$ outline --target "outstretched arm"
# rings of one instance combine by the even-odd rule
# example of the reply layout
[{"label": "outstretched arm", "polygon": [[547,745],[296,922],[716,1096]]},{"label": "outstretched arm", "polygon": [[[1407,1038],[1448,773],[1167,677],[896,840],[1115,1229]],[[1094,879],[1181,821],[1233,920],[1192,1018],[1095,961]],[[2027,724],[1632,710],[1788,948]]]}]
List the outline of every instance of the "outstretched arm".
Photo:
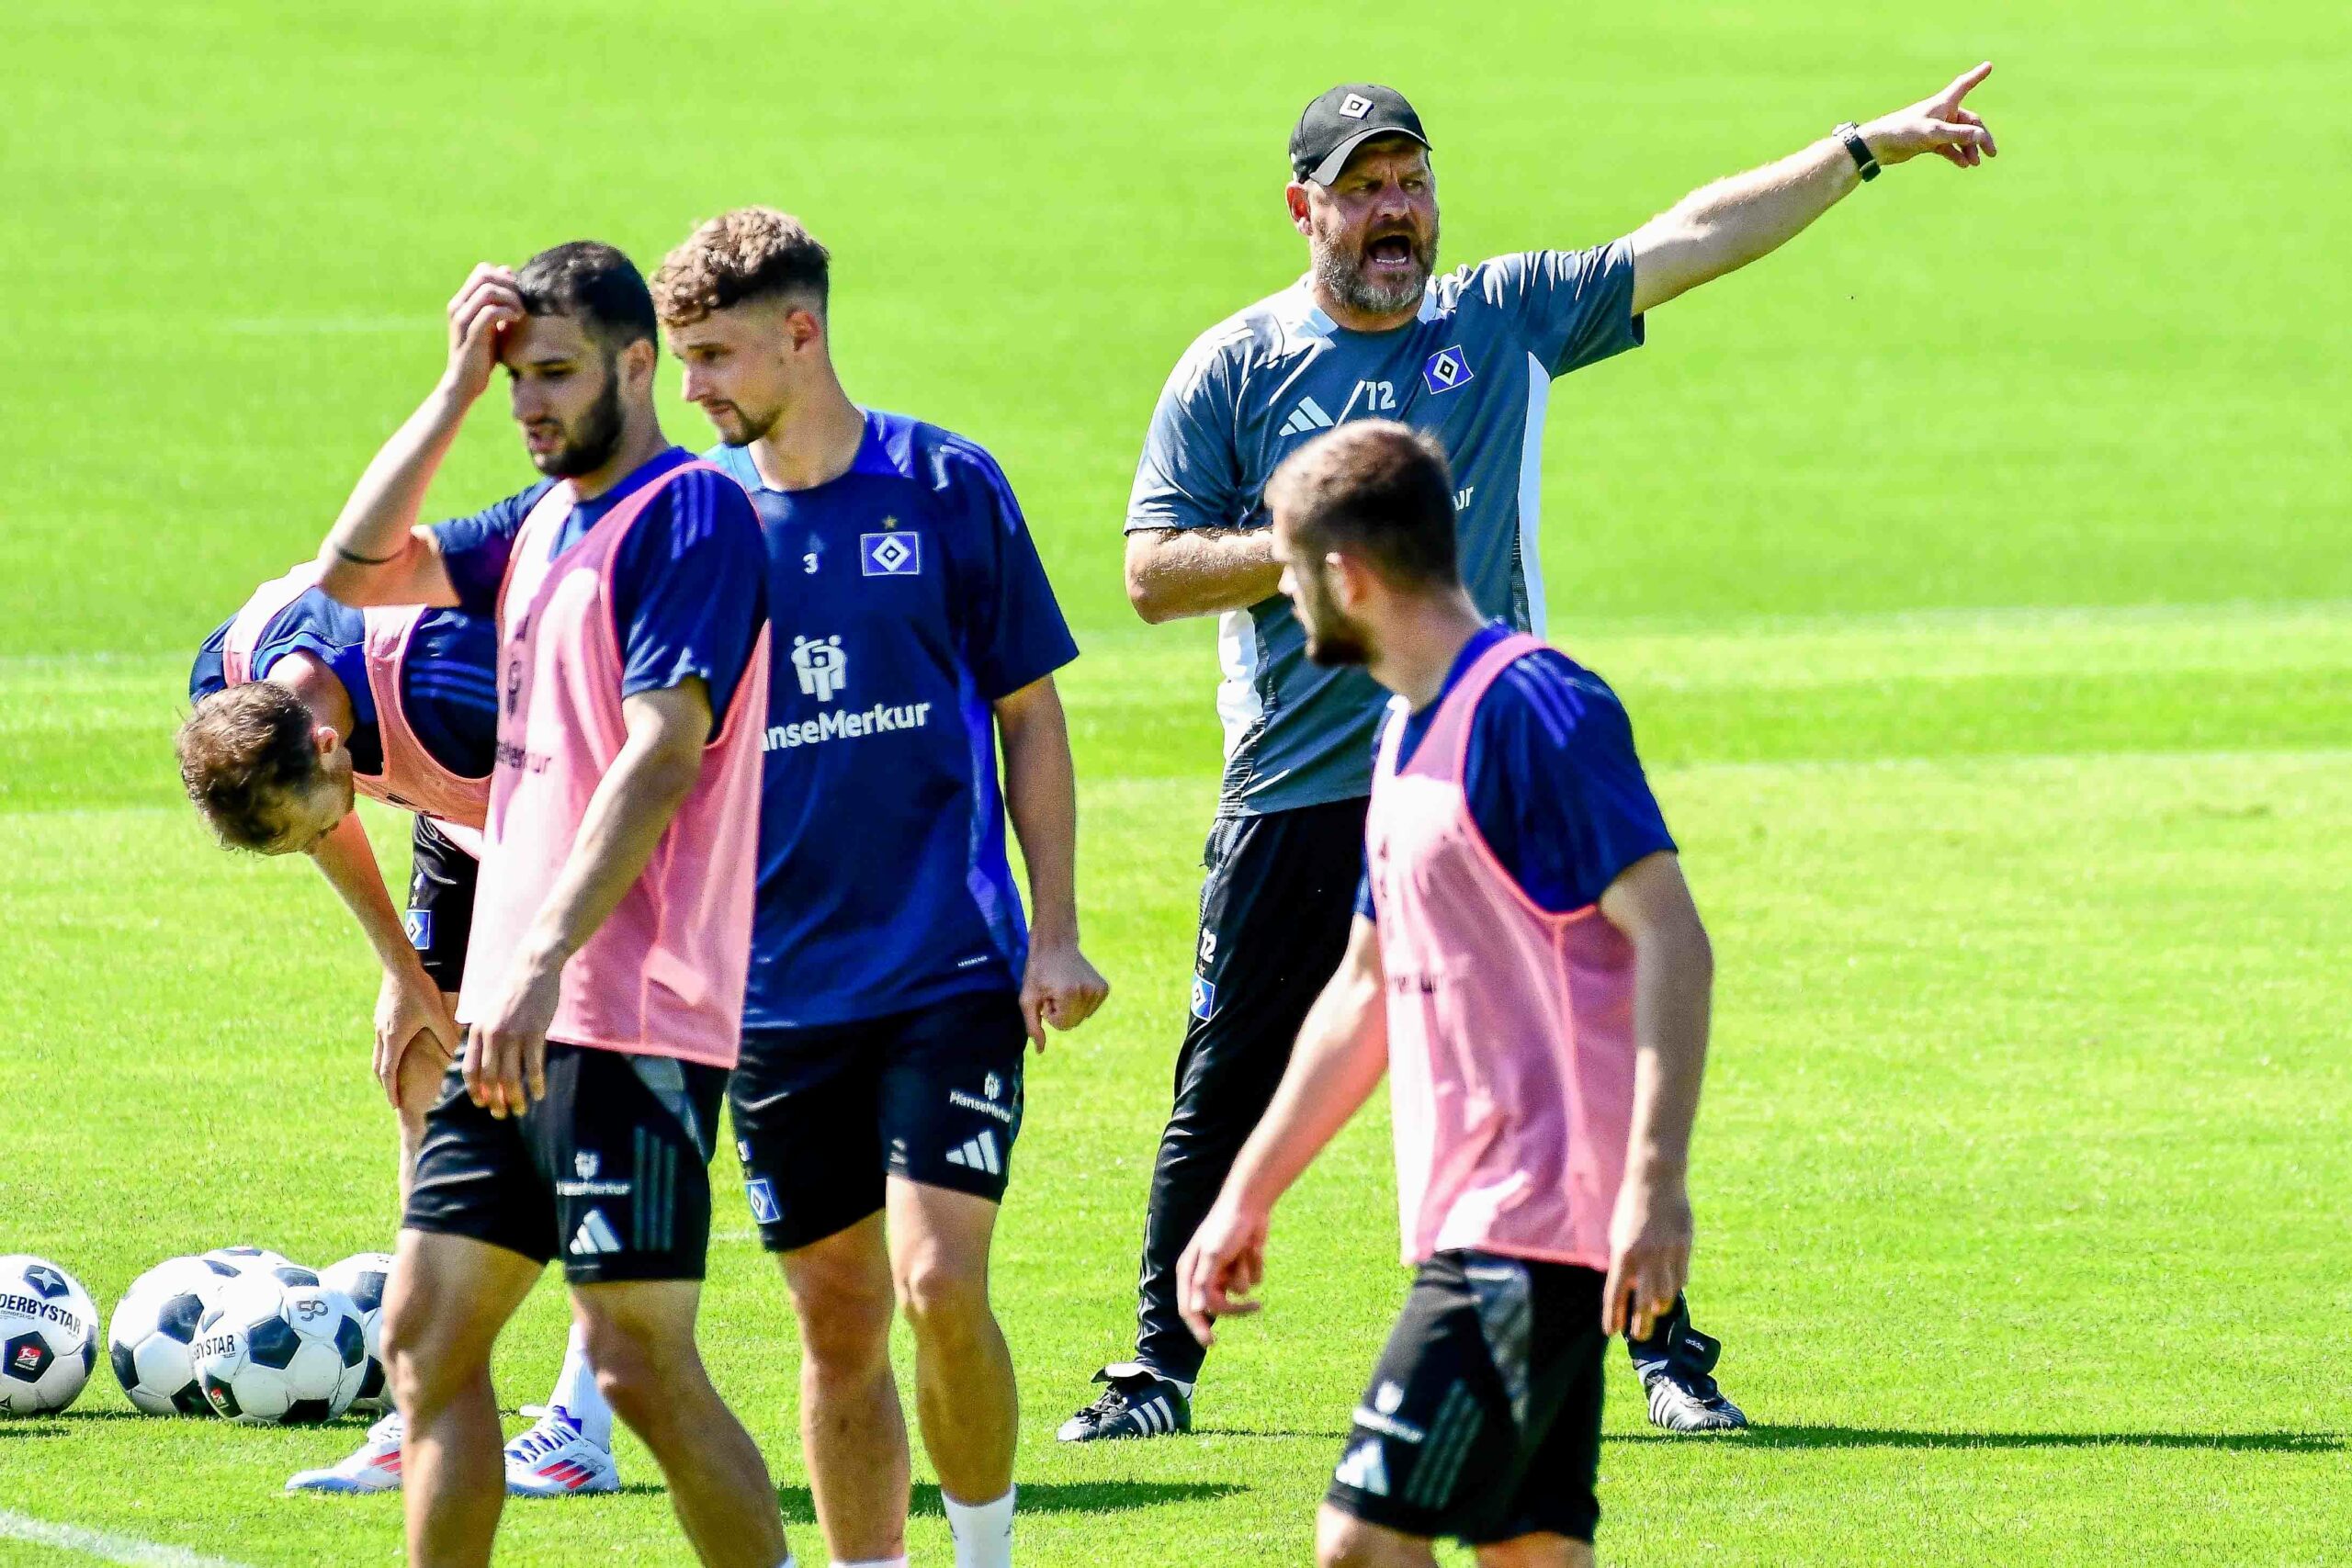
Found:
[{"label": "outstretched arm", "polygon": [[1370,1096],[1385,1071],[1387,1043],[1384,970],[1374,922],[1360,916],[1354,921],[1349,950],[1308,1014],[1275,1097],[1236,1162],[1216,1203],[1186,1249],[1178,1268],[1180,1307],[1186,1324],[1204,1346],[1212,1342],[1215,1317],[1257,1311],[1261,1303],[1248,1297],[1262,1279],[1272,1207]]},{"label": "outstretched arm", "polygon": [[459,603],[431,532],[415,525],[426,491],[474,402],[484,393],[496,367],[499,333],[524,313],[508,268],[480,265],[448,306],[448,362],[441,381],[370,462],[321,547],[321,588],[332,597],[350,605],[423,604],[451,608]]},{"label": "outstretched arm", "polygon": [[[1860,168],[1842,140],[1832,134],[1780,161],[1701,187],[1630,235],[1634,265],[1634,310],[1638,314],[1758,259],[1787,243],[1860,183]],[[1962,106],[1962,98],[1993,70],[1987,62],[1961,75],[1939,94],[1860,126],[1860,135],[1879,164],[1890,167],[1932,151],[1960,168],[1974,167],[1997,149],[1981,117]]]}]

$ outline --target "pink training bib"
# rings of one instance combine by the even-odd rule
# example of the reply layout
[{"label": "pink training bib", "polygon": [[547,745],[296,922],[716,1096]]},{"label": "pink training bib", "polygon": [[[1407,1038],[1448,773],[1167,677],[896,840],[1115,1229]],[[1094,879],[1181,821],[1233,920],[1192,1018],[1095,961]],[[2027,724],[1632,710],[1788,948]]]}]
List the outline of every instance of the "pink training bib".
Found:
[{"label": "pink training bib", "polygon": [[[389,805],[431,816],[458,829],[449,836],[470,850],[486,815],[491,779],[454,773],[437,761],[416,736],[404,709],[401,675],[411,637],[424,607],[373,607],[364,611],[364,658],[382,756],[379,773],[354,772],[356,789]],[[222,646],[224,680],[231,687],[250,682],[254,653],[269,624],[301,594],[316,585],[321,569],[312,561],[259,587],[232,621]]]},{"label": "pink training bib", "polygon": [[[516,536],[500,601],[500,716],[479,891],[458,1018],[477,1022],[506,986],[511,961],[568,860],[593,794],[627,740],[621,686],[625,663],[613,614],[612,572],[621,542],[662,488],[708,464],[687,463],[642,486],[552,560],[548,550],[574,504],[571,485],[560,482],[532,510]],[[753,907],[762,745],[767,698],[768,630],[763,626],[717,734],[705,750],[700,775],[638,880],[566,966],[549,1040],[628,1053],[671,1056],[732,1068],[738,1055]]]},{"label": "pink training bib", "polygon": [[1544,645],[1524,634],[1507,637],[1481,657],[1442,699],[1410,761],[1398,767],[1402,722],[1387,725],[1374,777],[1367,826],[1368,860],[1387,987],[1386,1021],[1404,1258],[1410,1263],[1462,1247],[1606,1269],[1611,1224],[1629,1138],[1634,1056],[1631,944],[1593,908],[1554,915],[1531,901],[1480,834],[1462,780],[1473,718],[1488,688],[1512,662]]}]

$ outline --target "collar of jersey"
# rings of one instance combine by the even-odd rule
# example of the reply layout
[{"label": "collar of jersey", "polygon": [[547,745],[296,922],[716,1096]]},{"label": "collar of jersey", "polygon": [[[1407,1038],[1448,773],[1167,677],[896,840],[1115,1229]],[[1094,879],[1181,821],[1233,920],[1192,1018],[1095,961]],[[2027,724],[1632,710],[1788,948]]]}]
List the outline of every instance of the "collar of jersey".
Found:
[{"label": "collar of jersey", "polygon": [[[1315,301],[1309,275],[1303,274],[1283,298],[1282,318],[1284,324],[1305,334],[1328,340],[1342,330]],[[1434,320],[1440,312],[1436,276],[1433,272],[1426,284],[1416,319],[1419,323]],[[1363,336],[1381,336],[1385,333],[1359,333]]]},{"label": "collar of jersey", "polygon": [[780,491],[766,484],[747,447],[717,446],[705,455],[705,460],[715,463],[748,490],[804,496],[823,490],[843,479],[857,475],[910,478],[909,467],[894,457],[889,449],[889,434],[893,423],[910,432],[913,421],[880,411],[860,408],[864,423],[859,448],[849,468],[832,479],[801,491]]}]

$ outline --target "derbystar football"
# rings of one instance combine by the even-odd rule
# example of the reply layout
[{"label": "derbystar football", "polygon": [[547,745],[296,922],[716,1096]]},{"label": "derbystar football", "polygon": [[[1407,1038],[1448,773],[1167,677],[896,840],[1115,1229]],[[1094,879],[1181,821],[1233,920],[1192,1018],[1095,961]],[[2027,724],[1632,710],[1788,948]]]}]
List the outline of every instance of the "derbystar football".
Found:
[{"label": "derbystar football", "polygon": [[202,1258],[182,1257],[156,1265],[134,1281],[114,1309],[108,1326],[109,1361],[115,1376],[134,1406],[148,1414],[208,1416],[212,1413],[198,1384],[191,1348],[209,1297],[234,1275],[221,1274]]},{"label": "derbystar football", "polygon": [[26,1255],[0,1256],[0,1410],[16,1416],[51,1413],[70,1407],[86,1384],[98,1349],[98,1314],[85,1287],[52,1261]]},{"label": "derbystar football", "polygon": [[352,1408],[370,1413],[380,1413],[390,1407],[388,1379],[380,1356],[380,1326],[383,1300],[393,1258],[389,1253],[370,1252],[346,1258],[320,1271],[321,1284],[347,1295],[361,1315],[368,1359],[366,1372]]},{"label": "derbystar football", "polygon": [[256,1272],[273,1275],[284,1283],[319,1283],[316,1272],[295,1264],[284,1255],[269,1249],[250,1246],[234,1246],[214,1249],[202,1255],[202,1261],[223,1278],[236,1278]]},{"label": "derbystar football", "polygon": [[344,1293],[314,1283],[284,1284],[271,1273],[254,1270],[224,1284],[207,1305],[192,1347],[193,1364],[203,1393],[216,1413],[234,1421],[256,1425],[317,1423],[347,1411],[364,1378],[368,1357],[359,1312]]}]

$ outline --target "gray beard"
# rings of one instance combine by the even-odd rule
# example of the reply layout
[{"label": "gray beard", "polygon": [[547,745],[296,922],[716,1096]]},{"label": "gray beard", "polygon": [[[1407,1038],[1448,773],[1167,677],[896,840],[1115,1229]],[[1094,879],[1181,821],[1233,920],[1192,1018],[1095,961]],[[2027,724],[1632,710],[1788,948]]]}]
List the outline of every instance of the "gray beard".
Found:
[{"label": "gray beard", "polygon": [[1312,266],[1317,281],[1324,291],[1349,310],[1367,315],[1383,316],[1396,314],[1416,305],[1422,296],[1434,268],[1440,235],[1433,229],[1426,253],[1416,245],[1417,277],[1385,287],[1373,284],[1363,275],[1361,255],[1351,261],[1342,256],[1335,247],[1317,241],[1312,246]]},{"label": "gray beard", "polygon": [[1372,283],[1363,276],[1359,265],[1347,262],[1329,251],[1318,251],[1315,260],[1315,275],[1326,292],[1351,310],[1369,315],[1385,316],[1396,313],[1413,306],[1425,291],[1429,272],[1424,268],[1418,278],[1385,287]]}]

